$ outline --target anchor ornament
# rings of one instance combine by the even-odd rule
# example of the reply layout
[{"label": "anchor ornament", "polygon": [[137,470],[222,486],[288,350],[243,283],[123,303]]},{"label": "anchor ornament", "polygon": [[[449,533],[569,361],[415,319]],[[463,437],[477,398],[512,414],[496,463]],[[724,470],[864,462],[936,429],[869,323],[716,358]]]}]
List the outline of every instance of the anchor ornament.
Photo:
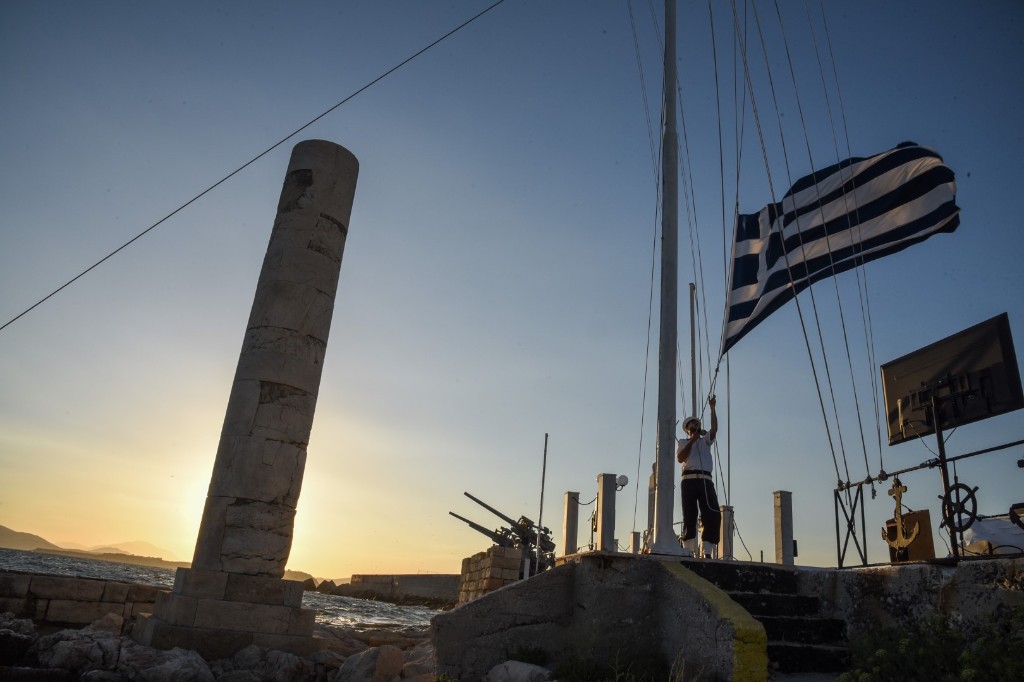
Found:
[{"label": "anchor ornament", "polygon": [[886,529],[882,529],[882,536],[888,545],[894,549],[899,550],[905,549],[914,542],[920,530],[919,523],[915,522],[912,530],[908,536],[905,535],[904,524],[902,518],[902,505],[901,500],[903,493],[907,492],[907,487],[901,484],[899,478],[894,478],[892,486],[887,493],[895,499],[895,511],[894,515],[895,525],[895,539],[890,541]]}]

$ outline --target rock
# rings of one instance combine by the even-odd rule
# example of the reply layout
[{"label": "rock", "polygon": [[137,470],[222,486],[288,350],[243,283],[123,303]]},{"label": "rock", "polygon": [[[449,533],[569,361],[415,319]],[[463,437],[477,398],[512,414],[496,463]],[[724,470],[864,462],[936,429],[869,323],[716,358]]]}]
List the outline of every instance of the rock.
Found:
[{"label": "rock", "polygon": [[0,629],[0,665],[16,665],[21,664],[24,660],[28,651],[35,639],[32,635],[19,633],[9,629]]},{"label": "rock", "polygon": [[215,678],[205,660],[194,651],[178,648],[174,648],[168,651],[158,650],[136,644],[128,640],[123,648],[121,657],[116,670],[134,681],[143,682],[214,682]]},{"label": "rock", "polygon": [[217,682],[261,682],[261,677],[256,673],[250,670],[246,670],[242,671],[236,671],[228,672],[222,675],[217,676]]},{"label": "rock", "polygon": [[436,664],[434,658],[432,645],[428,642],[424,642],[405,652],[406,663],[401,672],[402,679],[414,682],[433,682],[436,678]]},{"label": "rock", "polygon": [[[220,682],[226,679],[238,682],[302,682],[308,679],[317,679],[317,669],[329,669],[313,660],[306,660],[289,653],[264,649],[255,645],[251,645],[236,653],[231,659],[223,659],[211,662],[210,669],[216,679]],[[332,674],[341,664],[337,663],[329,668]]]},{"label": "rock", "polygon": [[124,620],[123,616],[113,613],[109,613],[82,629],[83,632],[107,632],[114,635],[121,635],[124,627]]},{"label": "rock", "polygon": [[[305,657],[250,645],[230,658],[206,662],[195,652],[183,649],[159,650],[138,644],[128,636],[115,634],[124,628],[123,618],[111,614],[80,630],[66,629],[44,637],[38,635],[31,620],[14,618],[13,614],[0,614],[0,678],[3,682],[23,680],[110,682],[353,682],[434,682],[436,678],[433,646],[422,629],[403,629],[399,631],[370,627],[364,630],[316,624],[314,634],[326,644],[325,648]],[[368,646],[367,640],[380,644],[375,647]]]},{"label": "rock", "polygon": [[364,651],[369,648],[368,644],[355,637],[352,629],[330,627],[315,623],[314,630],[314,636],[323,640],[325,649],[345,657]]},{"label": "rock", "polygon": [[214,682],[215,678],[204,660],[194,651],[175,648],[167,653],[168,657],[162,664],[141,670],[130,679],[140,682]]},{"label": "rock", "polygon": [[304,591],[315,591],[319,585],[315,579],[311,577],[303,581],[303,587]]},{"label": "rock", "polygon": [[62,669],[44,668],[10,667],[0,666],[0,678],[6,682],[74,682],[80,679],[78,675]]},{"label": "rock", "polygon": [[122,643],[121,638],[105,631],[64,630],[41,638],[35,643],[34,647],[39,663],[43,667],[64,669],[81,675],[92,670],[113,670],[117,664]]},{"label": "rock", "polygon": [[306,667],[302,659],[292,653],[273,650],[267,652],[265,661],[260,671],[264,682],[302,682],[306,677]]},{"label": "rock", "polygon": [[415,661],[406,663],[402,668],[400,676],[403,680],[419,680],[423,679],[431,681],[435,679],[435,665],[431,662],[423,662]]},{"label": "rock", "polygon": [[316,586],[315,591],[326,594],[332,594],[337,587],[336,583],[332,580],[324,580]]},{"label": "rock", "polygon": [[260,664],[264,656],[264,652],[258,645],[250,645],[239,651],[232,657],[231,661],[237,670],[255,670]]},{"label": "rock", "polygon": [[389,645],[376,648],[372,648],[348,658],[334,678],[334,682],[387,682],[400,675],[406,659],[399,648]]},{"label": "rock", "polygon": [[79,682],[127,682],[127,678],[115,672],[109,671],[94,670],[86,673],[79,678]]},{"label": "rock", "polygon": [[543,682],[548,680],[550,676],[550,671],[542,667],[518,661],[507,661],[493,667],[486,675],[485,682]]},{"label": "rock", "polygon": [[34,625],[31,619],[25,618],[16,618],[14,614],[9,612],[0,613],[0,629],[10,630],[19,634],[34,636],[36,633]]},{"label": "rock", "polygon": [[314,653],[304,659],[313,665],[316,671],[316,680],[321,681],[332,680],[345,661],[347,657],[333,651],[325,650]]}]

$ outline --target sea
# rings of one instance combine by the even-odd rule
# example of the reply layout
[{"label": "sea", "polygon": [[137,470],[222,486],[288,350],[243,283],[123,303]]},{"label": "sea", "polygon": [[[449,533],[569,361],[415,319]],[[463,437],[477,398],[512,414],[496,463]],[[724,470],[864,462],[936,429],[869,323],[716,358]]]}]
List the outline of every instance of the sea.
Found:
[{"label": "sea", "polygon": [[[439,611],[419,606],[401,606],[383,602],[305,591],[302,606],[316,611],[316,621],[328,625],[361,629],[384,629],[403,632],[428,628],[430,619]],[[169,569],[27,551],[0,548],[0,571],[19,571],[45,574],[97,578],[122,582],[168,587],[173,587],[175,570]]]}]

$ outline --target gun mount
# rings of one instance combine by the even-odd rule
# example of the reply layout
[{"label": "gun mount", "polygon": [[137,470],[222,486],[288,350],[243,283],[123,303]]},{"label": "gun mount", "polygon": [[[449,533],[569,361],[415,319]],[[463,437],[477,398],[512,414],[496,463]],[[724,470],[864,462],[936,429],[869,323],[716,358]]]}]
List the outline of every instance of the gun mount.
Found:
[{"label": "gun mount", "polygon": [[554,565],[554,557],[555,543],[551,540],[549,528],[539,527],[531,520],[525,516],[514,519],[497,510],[466,491],[464,495],[508,523],[508,527],[501,527],[493,531],[462,516],[450,511],[450,515],[462,521],[478,532],[490,538],[494,544],[504,547],[521,548],[525,558],[529,557],[531,564],[531,575]]}]

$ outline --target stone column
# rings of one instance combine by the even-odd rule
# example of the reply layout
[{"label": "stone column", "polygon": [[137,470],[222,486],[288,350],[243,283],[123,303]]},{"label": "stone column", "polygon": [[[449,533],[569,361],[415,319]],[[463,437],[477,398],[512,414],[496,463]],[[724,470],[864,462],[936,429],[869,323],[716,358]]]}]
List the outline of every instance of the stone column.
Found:
[{"label": "stone column", "polygon": [[774,500],[775,551],[775,563],[785,565],[794,565],[794,557],[792,498],[792,493],[788,491],[777,491],[773,492]]},{"label": "stone column", "polygon": [[313,612],[301,609],[302,583],[282,580],[292,541],[293,527],[329,333],[340,268],[358,173],[358,162],[350,152],[330,142],[315,140],[301,142],[293,149],[234,378],[191,569],[179,569],[173,592],[157,602],[154,614],[137,629],[140,642],[163,648],[182,646],[213,656],[228,655],[253,643],[272,648],[305,653],[312,647]]},{"label": "stone column", "polygon": [[617,551],[617,545],[614,537],[615,527],[616,475],[608,473],[598,474],[597,523],[595,546],[595,550],[613,552]]}]

